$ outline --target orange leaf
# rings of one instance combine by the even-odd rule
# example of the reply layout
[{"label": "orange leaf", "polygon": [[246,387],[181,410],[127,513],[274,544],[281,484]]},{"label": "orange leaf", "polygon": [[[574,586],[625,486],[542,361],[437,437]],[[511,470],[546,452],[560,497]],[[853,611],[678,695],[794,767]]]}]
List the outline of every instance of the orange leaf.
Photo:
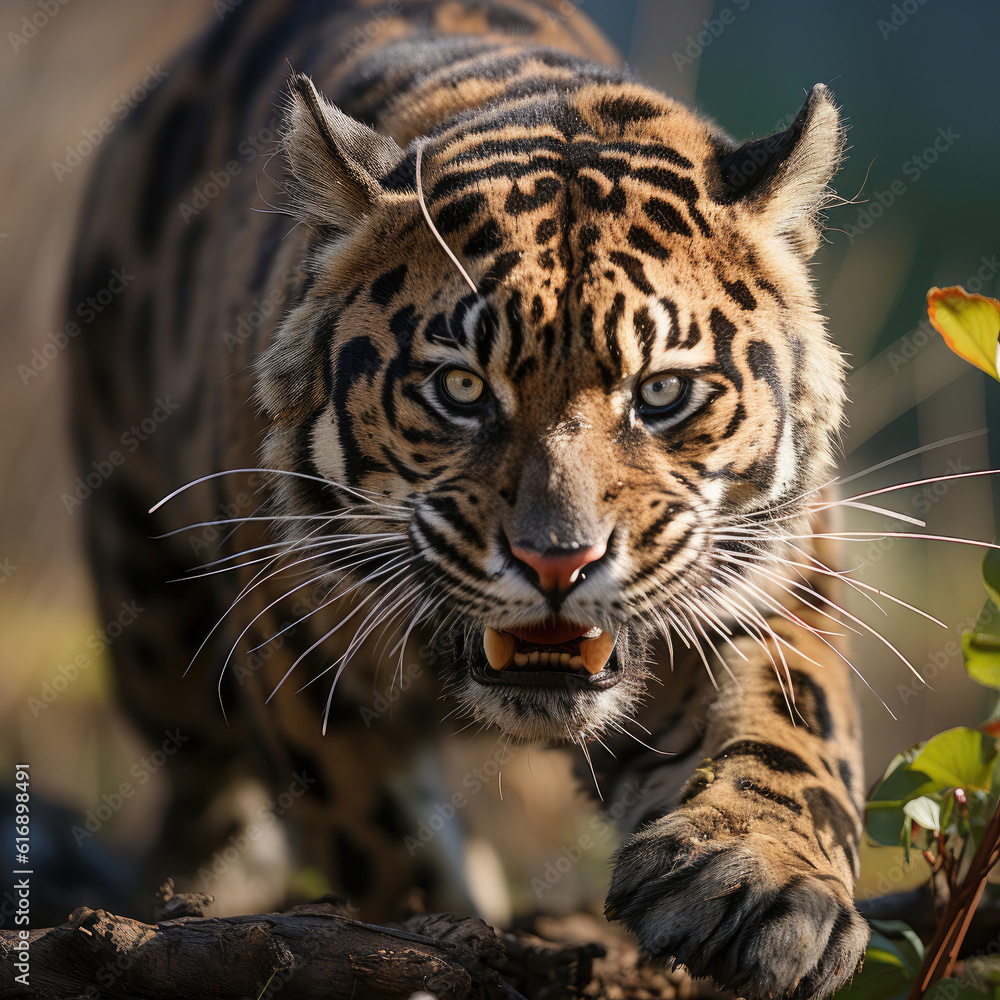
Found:
[{"label": "orange leaf", "polygon": [[927,295],[929,319],[953,352],[981,369],[994,378],[1000,380],[998,372],[998,336],[1000,332],[1000,301],[980,295],[968,293],[958,285],[944,289],[932,288]]}]

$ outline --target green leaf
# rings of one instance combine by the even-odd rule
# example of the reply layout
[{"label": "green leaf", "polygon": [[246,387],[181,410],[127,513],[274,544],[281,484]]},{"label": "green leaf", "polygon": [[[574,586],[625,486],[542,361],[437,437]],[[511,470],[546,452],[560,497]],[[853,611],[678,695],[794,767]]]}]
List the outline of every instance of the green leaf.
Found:
[{"label": "green leaf", "polygon": [[941,805],[926,795],[905,802],[902,808],[905,814],[925,829],[937,833],[941,828]]},{"label": "green leaf", "polygon": [[910,848],[913,838],[913,821],[911,817],[905,813],[905,803],[903,809],[904,817],[901,830],[899,837],[899,845],[903,851],[906,864],[910,863]]},{"label": "green leaf", "polygon": [[998,335],[1000,331],[1000,301],[983,296],[967,293],[958,285],[943,289],[931,288],[927,295],[928,315],[933,326],[941,334],[949,348],[961,357],[998,379]]},{"label": "green leaf", "polygon": [[[878,921],[872,924],[873,930],[862,968],[855,976],[849,986],[834,995],[834,1000],[906,1000],[923,955],[923,948],[913,931],[901,922]],[[893,940],[880,931],[902,934],[903,940]]]},{"label": "green leaf", "polygon": [[905,802],[919,794],[919,790],[927,783],[927,775],[915,773],[910,767],[919,750],[918,746],[899,754],[890,762],[882,782],[870,798],[866,811],[866,828],[869,835],[875,842],[884,846],[898,846],[905,816],[901,808]]},{"label": "green leaf", "polygon": [[[991,595],[989,595],[972,630],[977,642],[1000,646],[1000,611],[996,602]],[[984,575],[984,584],[989,591],[992,585],[987,583]]]},{"label": "green leaf", "polygon": [[923,961],[925,950],[922,940],[916,932],[902,920],[888,920],[872,919],[868,921],[874,933],[879,937],[891,939],[907,966],[915,973]]},{"label": "green leaf", "polygon": [[[970,678],[994,690],[1000,690],[1000,613],[993,597],[993,585],[1000,582],[996,577],[1000,572],[1000,566],[987,568],[984,559],[983,580],[992,597],[986,602],[973,630],[964,633],[962,638],[963,654],[966,670]],[[990,549],[990,555],[1000,555]],[[1000,563],[1000,557],[995,562]]]},{"label": "green leaf", "polygon": [[954,794],[950,794],[945,796],[940,806],[940,830],[948,831],[949,826],[949,820],[951,819],[955,804]]},{"label": "green leaf", "polygon": [[974,984],[987,989],[992,988],[995,992],[1000,986],[1000,955],[968,955],[965,960],[965,969],[963,975]]},{"label": "green leaf", "polygon": [[894,758],[883,781],[869,800],[866,811],[866,830],[874,842],[887,846],[903,845],[908,855],[910,826],[916,817],[904,810],[906,803],[921,797],[943,795],[949,788],[960,787],[971,796],[977,791],[987,792],[991,789],[993,764],[996,757],[996,742],[976,729],[960,727],[937,735],[921,747],[913,748]]},{"label": "green leaf", "polygon": [[866,954],[865,960],[861,969],[855,976],[848,987],[834,994],[834,1000],[906,1000],[910,991],[912,979],[891,954],[870,947]]},{"label": "green leaf", "polygon": [[965,632],[962,637],[962,648],[966,671],[970,678],[983,686],[996,690],[1000,690],[1000,647],[989,647],[976,642],[976,634],[972,632]]},{"label": "green leaf", "polygon": [[921,794],[931,791],[941,791],[953,787],[962,788],[968,793],[974,790],[990,791],[993,763],[996,753],[995,741],[987,738],[978,730],[965,727],[958,727],[939,734],[928,741],[914,759],[911,768],[926,775],[933,787],[921,789]]},{"label": "green leaf", "polygon": [[866,830],[871,840],[880,845],[888,847],[899,846],[900,832],[905,817],[902,811],[902,802],[897,802],[869,803],[866,812]]},{"label": "green leaf", "polygon": [[[997,616],[997,608],[1000,604],[1000,550],[994,549],[987,549],[982,564],[982,578],[990,599],[988,603],[992,605],[993,614],[1000,622],[1000,616]],[[997,633],[1000,634],[1000,628]]]}]

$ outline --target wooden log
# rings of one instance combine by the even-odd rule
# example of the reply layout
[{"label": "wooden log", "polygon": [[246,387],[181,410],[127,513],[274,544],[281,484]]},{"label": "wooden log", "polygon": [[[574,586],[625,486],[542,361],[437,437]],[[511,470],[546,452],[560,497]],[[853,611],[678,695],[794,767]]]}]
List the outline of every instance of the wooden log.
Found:
[{"label": "wooden log", "polygon": [[[284,913],[206,919],[201,913],[211,896],[174,894],[168,884],[158,898],[158,924],[148,924],[101,910],[80,908],[60,927],[31,931],[27,981],[18,978],[18,931],[0,931],[0,1000],[70,1000],[161,1000],[231,1000],[334,998],[338,1000],[408,1000],[414,994],[429,994],[439,1000],[537,1000],[575,1000],[592,997],[639,998],[720,997],[711,984],[687,980],[679,974],[643,965],[633,941],[592,914],[579,914],[524,923],[522,932],[498,934],[483,921],[442,914],[416,915],[400,925],[376,926],[353,919],[347,911],[329,902],[297,907]],[[924,934],[934,931],[930,894],[918,892],[866,901],[860,907],[872,919],[904,918]],[[973,952],[981,932],[995,937],[1000,911],[982,906],[967,943]]]},{"label": "wooden log", "polygon": [[[0,931],[0,997],[110,1000],[114,998],[229,1000],[269,997],[346,1000],[405,1000],[416,993],[432,994],[438,1000],[524,1000],[523,994],[505,978],[509,975],[523,980],[534,994],[558,999],[576,997],[592,977],[592,960],[605,952],[600,945],[547,946],[510,935],[499,936],[480,919],[459,919],[449,914],[419,915],[398,926],[377,926],[354,920],[333,904],[299,906],[285,913],[217,918],[178,914],[153,925],[103,911],[81,907],[60,927],[30,931],[27,976],[21,974],[17,931]],[[173,897],[161,908],[168,914],[184,913],[184,897]],[[198,900],[191,907],[199,914]]]},{"label": "wooden log", "polygon": [[414,992],[428,991],[441,1000],[508,1000],[521,996],[505,984],[489,961],[503,961],[503,947],[490,927],[480,920],[438,921],[438,938],[406,929],[368,925],[345,917],[332,906],[325,904],[295,908],[287,913],[222,918],[182,917],[151,925],[100,910],[79,908],[63,926],[29,932],[29,987],[17,979],[16,932],[0,931],[0,996],[51,998],[161,998],[197,997],[206,1000],[231,1000],[272,996],[356,1000],[366,997],[407,1000]]}]

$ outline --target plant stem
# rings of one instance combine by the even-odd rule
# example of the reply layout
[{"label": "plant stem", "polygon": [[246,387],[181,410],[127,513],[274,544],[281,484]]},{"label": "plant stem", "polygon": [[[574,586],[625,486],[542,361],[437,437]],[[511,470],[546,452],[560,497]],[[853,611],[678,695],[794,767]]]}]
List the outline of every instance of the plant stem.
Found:
[{"label": "plant stem", "polygon": [[934,983],[952,973],[962,944],[985,886],[987,875],[1000,858],[1000,802],[998,802],[964,879],[956,888],[946,906],[934,937],[928,947],[908,1000],[920,1000]]}]

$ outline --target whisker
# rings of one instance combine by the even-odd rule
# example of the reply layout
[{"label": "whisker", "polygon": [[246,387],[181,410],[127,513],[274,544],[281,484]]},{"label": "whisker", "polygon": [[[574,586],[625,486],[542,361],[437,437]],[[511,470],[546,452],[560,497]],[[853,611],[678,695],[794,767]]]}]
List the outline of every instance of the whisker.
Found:
[{"label": "whisker", "polygon": [[260,468],[239,468],[212,473],[198,478],[174,490],[151,507],[148,513],[152,514],[169,501],[189,489],[208,481],[221,477],[230,475],[259,473],[275,475],[281,475],[313,481],[345,492],[356,497],[364,502],[406,512],[406,508],[395,504],[391,504],[375,499],[377,495],[370,491],[345,486],[325,478],[288,470]]},{"label": "whisker", "polygon": [[386,623],[406,610],[406,604],[399,606],[392,612],[387,611],[377,617],[371,625],[366,625],[397,589],[408,584],[409,580],[405,579],[386,595],[369,613],[355,634],[346,652],[333,664],[299,689],[299,692],[335,667],[337,667],[326,701],[321,729],[322,735],[326,735],[333,698],[339,680],[354,654],[367,639],[374,629],[381,624]]},{"label": "whisker", "polygon": [[987,469],[932,477],[907,482],[873,490],[847,498],[851,502],[885,494],[912,487],[979,477],[1000,474],[1000,469]]},{"label": "whisker", "polygon": [[[365,606],[363,602],[348,611],[345,617],[298,656],[275,686],[270,694],[265,700],[265,704],[269,703],[297,666],[309,655],[325,642],[360,610]],[[298,690],[302,690],[307,686],[329,671],[333,667],[329,667]],[[320,607],[325,607],[343,595],[338,595],[338,597],[326,602]],[[390,577],[384,584],[390,582],[395,577]],[[310,615],[316,612],[319,608],[307,613]],[[399,574],[407,571],[403,569],[398,571]],[[359,585],[355,584],[350,590],[354,589]]]},{"label": "whisker", "polygon": [[945,446],[988,434],[988,428],[981,429],[952,436],[917,448],[869,467],[862,471],[839,480],[841,486],[864,476],[912,457],[920,455]]},{"label": "whisker", "polygon": [[435,602],[433,595],[426,597],[423,603],[414,613],[411,623],[397,643],[390,652],[388,656],[394,656],[398,648],[398,658],[397,667],[393,675],[393,686],[395,682],[395,678],[398,672],[401,684],[403,679],[403,664],[406,646],[410,636],[420,622],[434,615],[447,598],[447,595],[440,595]]},{"label": "whisker", "polygon": [[[760,563],[742,560],[736,554],[728,553],[719,553],[718,557],[731,564],[741,566],[751,566],[754,570],[773,582],[783,591],[793,598],[820,614],[839,624],[845,624],[838,621],[836,617],[795,592],[792,588],[799,590],[826,603],[830,603],[825,597],[806,584],[790,580],[772,571]],[[796,615],[795,623],[816,634],[837,635],[842,634],[821,629],[804,621]],[[786,609],[790,614],[794,614],[790,609]],[[849,629],[859,635],[857,630]]]},{"label": "whisker", "polygon": [[[345,545],[337,544],[342,540],[337,536],[325,536],[308,543],[278,543],[284,546],[283,550],[276,554],[216,568],[202,573],[189,573],[175,582],[181,582],[229,572],[265,562],[273,563],[280,559],[323,546],[336,546],[324,549],[309,556],[305,559],[286,564],[282,568],[287,569],[306,561],[327,556],[340,555],[359,549],[371,549],[371,543],[368,539],[356,541]],[[404,540],[406,536],[394,534],[387,534],[381,537]]]},{"label": "whisker", "polygon": [[705,618],[720,635],[737,653],[742,659],[747,660],[746,656],[732,642],[730,636],[723,631],[724,626],[715,624],[710,618],[709,609],[702,604],[692,605],[690,601],[683,598],[674,598],[685,606],[688,613],[688,618],[706,641],[718,660],[723,666],[728,674],[733,677],[731,668],[705,630],[700,619]]},{"label": "whisker", "polygon": [[[220,703],[222,703],[222,688],[225,672],[242,639],[246,634],[261,617],[277,605],[299,590],[322,579],[326,573],[322,573],[298,585],[291,590],[282,594],[254,616],[236,638],[220,669],[217,691]],[[287,626],[257,646],[251,648],[248,652],[256,651],[271,642],[291,625]]]},{"label": "whisker", "polygon": [[[688,635],[691,639],[691,644],[688,648],[693,648],[701,660],[708,674],[710,680],[714,688],[718,690],[719,686],[716,678],[703,649],[695,634],[689,629],[693,627],[693,623],[690,622],[688,613],[685,613],[683,620],[676,619],[675,629],[678,625],[683,625]],[[675,617],[672,613],[667,612],[668,617],[675,623]]]},{"label": "whisker", "polygon": [[[627,730],[621,723],[614,719],[609,719],[609,724],[615,729],[645,748],[656,754],[671,757],[676,756],[675,752],[665,751],[649,745]],[[637,720],[632,719],[631,721],[638,725]]]},{"label": "whisker", "polygon": [[[948,628],[946,624],[924,610],[909,603],[882,589],[860,581],[851,579],[846,576],[844,571],[834,571],[820,560],[796,546],[791,547],[812,561],[812,565],[792,562],[788,564],[838,579],[859,592],[868,591],[875,593],[943,628]],[[868,597],[867,593],[860,596]],[[869,597],[872,602],[880,606]]]},{"label": "whisker", "polygon": [[[760,538],[762,533],[761,529],[773,525],[807,518],[809,515],[840,507],[848,507],[884,515],[891,518],[904,521],[925,528],[925,522],[904,513],[890,509],[862,503],[849,498],[845,499],[818,500],[811,502],[801,510],[797,510],[780,516],[773,516],[774,511],[762,512],[767,517],[761,517],[745,524],[733,522],[724,525],[724,530],[737,532],[746,537]],[[764,533],[764,537],[769,537],[769,533]]]},{"label": "whisker", "polygon": [[[225,672],[243,637],[262,616],[283,601],[302,588],[319,582],[329,575],[330,570],[326,568],[323,572],[285,592],[256,614],[243,629],[234,642],[221,667],[217,689],[220,705],[222,704],[222,686]],[[314,609],[278,631],[263,642],[252,648],[247,652],[252,652],[262,648],[272,642],[283,633],[298,626],[307,618],[313,614],[328,607],[343,595],[338,596],[323,602]],[[379,553],[360,562],[362,563],[383,554]]]},{"label": "whisker", "polygon": [[[602,746],[602,747],[612,758],[617,759],[616,755],[610,749],[604,742],[596,732],[591,734],[593,739]],[[610,718],[608,721],[611,722]]]},{"label": "whisker", "polygon": [[[716,601],[729,610],[735,621],[742,625],[769,659],[790,714],[795,700],[790,670],[781,647],[782,638],[751,602],[730,585],[726,587],[725,597],[712,588],[710,592]],[[774,647],[783,668],[788,684],[787,688],[773,653],[764,638],[764,631],[774,640]],[[730,576],[720,567],[715,568],[725,576]]]},{"label": "whisker", "polygon": [[[846,664],[880,703],[890,716],[895,720],[896,716],[866,678],[845,655],[822,634],[811,628],[808,623],[797,622],[831,650],[836,656]],[[807,655],[783,638],[780,634],[769,629],[770,633],[777,642],[786,646],[800,657],[822,669],[823,665]],[[719,570],[726,575],[731,575],[735,585],[742,587],[751,587],[759,592],[763,598],[768,599],[768,595],[741,577],[734,574],[729,574],[720,567]],[[787,618],[786,609],[779,603],[774,602],[771,605],[779,616]],[[876,636],[886,642],[875,630],[870,629]],[[911,665],[903,657],[903,662],[913,669]]]},{"label": "whisker", "polygon": [[[320,604],[277,632],[251,651],[262,648],[287,631],[296,627],[313,615],[329,607],[349,594],[371,583],[380,576],[392,571],[400,565],[400,558],[398,554],[396,560],[360,579],[344,590],[331,597],[324,598]],[[371,555],[342,567],[337,567],[336,572],[346,574],[367,562],[384,557],[388,554],[379,552]],[[331,575],[328,570],[311,582],[315,582]],[[284,596],[287,596],[299,589],[302,584],[290,591]],[[404,558],[403,562],[409,561]]]},{"label": "whisker", "polygon": [[871,539],[893,538],[918,539],[949,542],[994,550],[1000,550],[1000,545],[972,539],[966,539],[959,537],[933,534],[887,531],[850,531],[842,533],[829,532],[823,533],[785,535],[781,536],[782,540],[807,540],[821,538],[826,538],[848,542],[859,542]]},{"label": "whisker", "polygon": [[577,741],[577,745],[581,748],[591,773],[599,799],[603,802],[604,798],[603,794],[600,788],[596,773],[590,755],[589,750],[582,735]]},{"label": "whisker", "polygon": [[[745,591],[748,598],[752,597],[752,592],[756,592],[758,598],[776,615],[807,631],[842,656],[830,642],[822,630],[818,630],[800,618],[761,588],[740,576],[722,567],[717,567],[717,571],[731,581],[731,584]],[[808,656],[774,630],[761,615],[760,620],[771,637],[777,642],[785,646],[806,660],[821,668],[822,664]],[[791,684],[791,677],[787,663],[782,656],[788,680]]]},{"label": "whisker", "polygon": [[266,574],[271,564],[269,563],[256,572],[240,591],[230,605],[222,614],[202,640],[185,669],[184,676],[186,675],[202,652],[211,638],[241,600],[254,589],[283,572],[284,567],[280,567],[272,573]]},{"label": "whisker", "polygon": [[[404,539],[408,536],[401,532],[361,533],[343,534],[339,533],[308,541],[321,526],[317,526],[300,539],[292,541],[285,540],[264,544],[224,556],[202,564],[199,568],[205,569],[242,558],[264,550],[277,549],[286,550],[281,554],[288,554],[327,542],[356,542],[360,545],[387,539]],[[251,565],[261,560],[239,564],[238,566]],[[181,579],[197,578],[190,574]]]},{"label": "whisker", "polygon": [[918,518],[899,512],[876,506],[849,500],[840,500],[825,506],[830,507],[841,506],[886,515],[894,519],[903,521],[919,527],[926,527],[926,522]]},{"label": "whisker", "polygon": [[157,540],[166,539],[197,528],[230,524],[259,523],[268,522],[273,523],[307,521],[319,521],[325,524],[341,521],[355,521],[361,519],[365,521],[389,521],[398,523],[400,519],[394,515],[380,514],[360,514],[356,512],[330,514],[280,515],[258,515],[235,518],[226,518],[209,521],[195,522],[151,537]]},{"label": "whisker", "polygon": [[[404,568],[385,581],[381,586],[386,586],[398,577],[405,573],[402,580],[380,597],[373,607],[369,610],[349,642],[346,651],[332,664],[301,686],[296,693],[300,692],[327,674],[331,670],[337,668],[331,691],[335,687],[343,669],[372,633],[377,628],[405,612],[412,598],[405,603],[392,608],[390,602],[398,591],[412,583],[416,575],[413,571]],[[347,617],[353,616],[354,610]]]},{"label": "whisker", "polygon": [[415,159],[415,180],[420,210],[431,232],[444,251],[471,289],[473,293],[478,295],[479,291],[475,283],[457,257],[445,241],[435,225],[425,202],[422,185],[422,163],[424,148],[427,140],[421,140],[417,147]]},{"label": "whisker", "polygon": [[[768,606],[796,625],[809,631],[815,635],[840,635],[818,628],[805,621],[791,609],[786,607],[753,582],[737,575],[717,565],[717,570],[731,580],[738,579],[747,587],[755,591],[766,600]],[[791,596],[813,610],[838,623],[843,624],[830,614],[794,593],[786,584],[802,589],[818,599],[830,603],[826,598],[806,586],[776,575],[761,564],[752,563],[753,568],[776,584]],[[717,553],[718,558],[735,565],[747,565],[731,553]]]},{"label": "whisker", "polygon": [[504,758],[510,742],[511,737],[509,734],[508,736],[501,754],[498,769],[498,792],[500,800],[503,801],[503,789],[502,785],[503,777],[503,766]]}]

